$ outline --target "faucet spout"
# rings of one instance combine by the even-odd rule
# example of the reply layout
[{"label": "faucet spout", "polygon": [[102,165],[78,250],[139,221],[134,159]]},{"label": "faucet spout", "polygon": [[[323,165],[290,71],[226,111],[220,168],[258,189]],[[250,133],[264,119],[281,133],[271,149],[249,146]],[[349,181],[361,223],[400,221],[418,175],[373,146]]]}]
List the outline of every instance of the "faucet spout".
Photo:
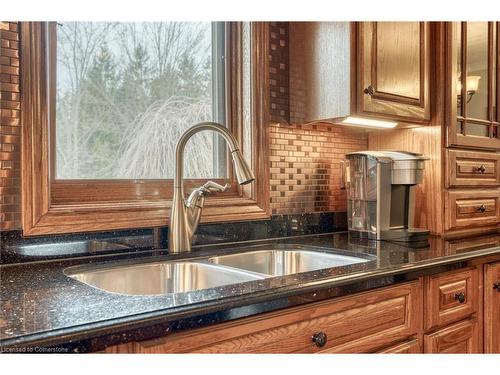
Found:
[{"label": "faucet spout", "polygon": [[252,182],[255,178],[254,174],[244,158],[237,141],[227,128],[219,124],[212,122],[204,122],[195,125],[185,131],[179,139],[176,147],[174,185],[174,191],[168,237],[169,251],[172,253],[189,252],[191,248],[192,239],[198,225],[204,201],[206,195],[228,189],[230,185],[222,186],[210,181],[203,186],[193,191],[188,200],[185,200],[183,181],[183,161],[185,146],[189,139],[195,134],[201,131],[210,130],[217,132],[224,138],[229,147],[233,162],[236,179],[240,185],[246,184]]}]

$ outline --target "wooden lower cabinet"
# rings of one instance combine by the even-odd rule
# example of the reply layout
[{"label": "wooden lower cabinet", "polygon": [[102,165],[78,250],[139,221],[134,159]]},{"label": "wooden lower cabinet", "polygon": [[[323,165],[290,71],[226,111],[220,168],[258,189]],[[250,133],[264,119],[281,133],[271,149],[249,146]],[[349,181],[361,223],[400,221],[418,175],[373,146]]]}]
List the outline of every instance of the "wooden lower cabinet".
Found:
[{"label": "wooden lower cabinet", "polygon": [[479,270],[472,266],[471,268],[440,274],[426,278],[424,284],[425,291],[426,307],[424,313],[424,326],[426,331],[428,331],[463,319],[478,311],[480,289],[479,288]]},{"label": "wooden lower cabinet", "polygon": [[485,265],[484,276],[484,349],[485,353],[500,353],[500,262]]},{"label": "wooden lower cabinet", "polygon": [[[454,271],[423,277],[417,280],[361,293],[240,319],[216,325],[174,333],[152,340],[128,343],[106,348],[106,353],[423,353],[478,353],[484,351],[488,353],[500,353],[500,262],[483,265],[479,264]],[[489,258],[489,262],[498,260]],[[483,302],[483,285],[484,289],[484,307]]]},{"label": "wooden lower cabinet", "polygon": [[433,333],[424,336],[424,349],[425,353],[440,354],[457,354],[480,353],[479,346],[478,324],[477,319],[473,318],[449,326]]},{"label": "wooden lower cabinet", "polygon": [[377,352],[379,354],[415,354],[422,353],[422,345],[418,339],[413,339],[390,347]]},{"label": "wooden lower cabinet", "polygon": [[108,348],[107,352],[116,353],[132,352],[137,353],[370,353],[397,343],[415,335],[421,330],[422,300],[421,280],[341,298],[340,298],[238,320],[220,325],[170,335],[151,341],[130,343]]}]

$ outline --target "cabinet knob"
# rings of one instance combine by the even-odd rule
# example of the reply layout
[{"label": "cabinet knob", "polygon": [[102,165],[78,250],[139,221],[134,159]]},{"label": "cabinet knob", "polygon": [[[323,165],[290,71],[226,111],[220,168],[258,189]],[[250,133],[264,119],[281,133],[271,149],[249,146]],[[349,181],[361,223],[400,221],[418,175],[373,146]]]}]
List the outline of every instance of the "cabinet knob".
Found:
[{"label": "cabinet knob", "polygon": [[481,206],[477,208],[478,211],[482,213],[484,213],[486,210],[486,208],[484,204],[481,205]]},{"label": "cabinet knob", "polygon": [[486,168],[482,163],[477,169],[478,172],[482,174],[484,174],[486,170]]},{"label": "cabinet knob", "polygon": [[364,89],[364,93],[369,95],[371,96],[375,94],[375,88],[371,85],[368,86],[368,87]]},{"label": "cabinet knob", "polygon": [[500,291],[500,281],[497,282],[493,284],[493,289],[496,289],[499,293]]},{"label": "cabinet knob", "polygon": [[460,292],[455,294],[455,300],[458,300],[460,304],[461,303],[464,303],[466,300],[466,296],[464,292]]},{"label": "cabinet knob", "polygon": [[327,342],[327,335],[323,332],[319,332],[314,334],[313,333],[312,340],[316,346],[320,348],[325,346]]}]

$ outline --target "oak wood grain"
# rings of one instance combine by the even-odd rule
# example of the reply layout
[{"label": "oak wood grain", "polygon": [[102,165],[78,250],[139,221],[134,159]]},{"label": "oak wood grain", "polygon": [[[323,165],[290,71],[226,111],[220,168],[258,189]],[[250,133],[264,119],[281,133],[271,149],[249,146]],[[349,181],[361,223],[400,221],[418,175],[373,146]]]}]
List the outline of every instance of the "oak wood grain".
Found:
[{"label": "oak wood grain", "polygon": [[479,344],[478,323],[476,319],[472,318],[452,325],[433,333],[424,336],[424,352],[434,354],[471,354],[480,352]]},{"label": "oak wood grain", "polygon": [[[189,352],[204,353],[314,353],[369,352],[382,348],[415,335],[421,330],[422,299],[420,280],[408,283],[328,301],[310,304],[305,306],[261,315],[251,318],[240,319],[232,322],[186,332],[173,334],[154,340],[124,344],[106,349],[111,353],[135,352],[140,353],[185,353]],[[319,348],[312,342],[312,334],[323,331],[328,337],[325,347]]]},{"label": "oak wood grain", "polygon": [[[500,353],[500,262],[485,265],[484,270],[484,353]],[[499,284],[499,287],[494,287]]]},{"label": "oak wood grain", "polygon": [[290,79],[290,90],[292,94],[290,100],[291,113],[294,113],[291,120],[306,122],[342,117],[349,115],[351,108],[350,98],[351,84],[350,76],[351,66],[351,56],[350,52],[351,38],[351,28],[348,22],[289,22],[290,68],[293,72]]},{"label": "oak wood grain", "polygon": [[377,353],[382,354],[415,354],[422,353],[423,347],[419,339],[412,339],[414,340],[409,340],[399,344],[389,347],[377,352]]},{"label": "oak wood grain", "polygon": [[445,229],[449,229],[492,226],[494,227],[500,225],[500,189],[479,189],[457,190],[445,190],[445,208],[446,212],[445,219]]},{"label": "oak wood grain", "polygon": [[472,187],[495,186],[500,186],[500,153],[446,149],[446,165],[447,169],[446,178],[446,187],[455,187],[468,186]]},{"label": "oak wood grain", "polygon": [[[430,95],[429,88],[430,64],[430,24],[426,22],[362,22],[358,24],[357,46],[358,62],[357,102],[359,114],[390,116],[395,119],[412,123],[428,124],[430,120]],[[364,90],[371,86],[374,91],[370,95]]]},{"label": "oak wood grain", "polygon": [[[424,315],[424,326],[426,331],[428,331],[465,318],[478,311],[480,299],[479,286],[479,272],[477,268],[472,267],[470,268],[437,275],[426,278],[424,285],[425,306]],[[457,296],[462,293],[465,301],[461,302]]]},{"label": "oak wood grain", "polygon": [[419,228],[427,228],[433,233],[439,234],[443,232],[443,218],[444,212],[442,188],[443,184],[442,179],[442,158],[441,135],[441,126],[428,126],[420,128],[398,129],[387,131],[382,130],[378,131],[370,132],[368,136],[368,145],[370,150],[400,150],[420,153],[429,158],[425,163],[422,183],[416,186],[416,195],[414,225]]}]

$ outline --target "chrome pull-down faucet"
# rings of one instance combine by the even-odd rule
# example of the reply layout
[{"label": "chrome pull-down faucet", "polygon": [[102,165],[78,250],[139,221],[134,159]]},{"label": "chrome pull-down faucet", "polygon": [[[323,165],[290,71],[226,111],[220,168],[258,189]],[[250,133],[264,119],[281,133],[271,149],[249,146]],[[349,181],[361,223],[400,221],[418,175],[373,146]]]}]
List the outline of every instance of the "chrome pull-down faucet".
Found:
[{"label": "chrome pull-down faucet", "polygon": [[209,194],[226,191],[231,187],[227,183],[224,187],[210,180],[202,186],[193,190],[187,200],[185,198],[183,184],[183,159],[185,146],[188,140],[195,134],[204,130],[212,130],[220,134],[225,140],[229,147],[233,162],[235,175],[237,180],[240,185],[246,184],[252,182],[255,178],[254,174],[245,160],[236,140],[226,127],[213,122],[205,122],[194,125],[184,132],[177,143],[175,159],[174,193],[173,197],[170,222],[168,232],[168,244],[170,253],[190,252],[191,248],[192,239],[199,223],[205,198]]}]

